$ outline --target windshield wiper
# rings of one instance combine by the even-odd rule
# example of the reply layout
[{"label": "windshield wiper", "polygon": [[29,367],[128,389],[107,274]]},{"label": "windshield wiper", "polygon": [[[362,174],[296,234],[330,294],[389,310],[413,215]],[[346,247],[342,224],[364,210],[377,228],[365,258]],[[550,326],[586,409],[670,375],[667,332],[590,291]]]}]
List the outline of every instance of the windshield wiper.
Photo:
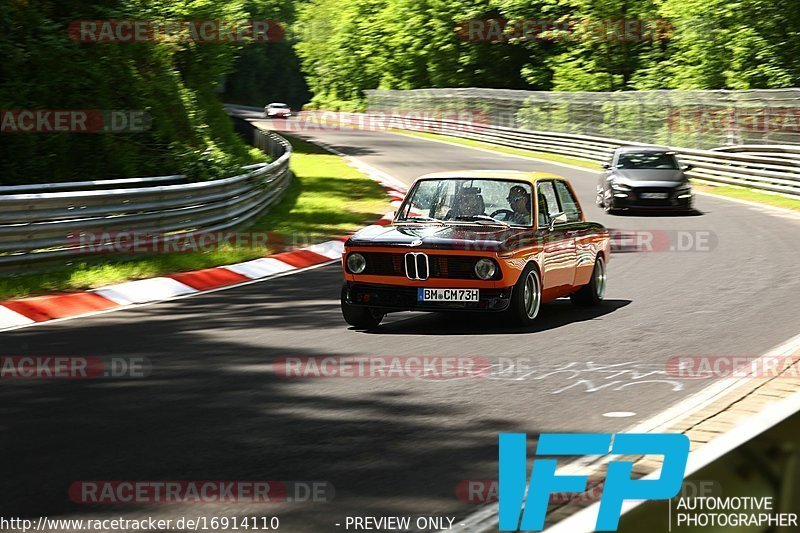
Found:
[{"label": "windshield wiper", "polygon": [[443,224],[445,222],[439,219],[427,216],[412,216],[414,217],[409,217],[401,219],[400,218],[400,222],[417,221],[428,221]]},{"label": "windshield wiper", "polygon": [[501,225],[505,227],[510,227],[510,224],[506,222],[492,217],[487,215],[473,215],[469,216],[459,216],[455,219],[462,220],[483,221],[490,222]]}]

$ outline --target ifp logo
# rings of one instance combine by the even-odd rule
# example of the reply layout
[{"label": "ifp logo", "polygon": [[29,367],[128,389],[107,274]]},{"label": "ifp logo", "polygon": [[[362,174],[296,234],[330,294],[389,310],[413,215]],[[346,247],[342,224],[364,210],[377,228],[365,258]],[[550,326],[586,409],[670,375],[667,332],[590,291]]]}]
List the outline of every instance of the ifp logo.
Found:
[{"label": "ifp logo", "polygon": [[[688,436],[677,434],[543,434],[539,437],[536,456],[615,455],[662,455],[664,459],[659,479],[631,480],[633,463],[629,461],[610,461],[608,466],[595,531],[613,531],[617,529],[624,500],[655,500],[672,498],[680,491],[690,448]],[[586,490],[588,479],[586,475],[556,475],[557,461],[553,459],[534,459],[528,493],[525,500],[527,475],[526,434],[499,434],[499,531],[538,531],[543,530],[548,503],[552,493],[579,493]]]}]

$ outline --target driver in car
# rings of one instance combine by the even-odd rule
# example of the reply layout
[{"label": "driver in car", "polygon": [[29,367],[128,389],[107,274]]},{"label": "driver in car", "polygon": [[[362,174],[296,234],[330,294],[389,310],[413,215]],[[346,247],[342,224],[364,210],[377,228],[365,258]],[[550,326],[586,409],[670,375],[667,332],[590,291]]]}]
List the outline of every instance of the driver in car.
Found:
[{"label": "driver in car", "polygon": [[513,213],[505,222],[522,225],[531,225],[531,200],[530,195],[526,192],[525,188],[519,185],[515,185],[510,190],[507,199]]}]

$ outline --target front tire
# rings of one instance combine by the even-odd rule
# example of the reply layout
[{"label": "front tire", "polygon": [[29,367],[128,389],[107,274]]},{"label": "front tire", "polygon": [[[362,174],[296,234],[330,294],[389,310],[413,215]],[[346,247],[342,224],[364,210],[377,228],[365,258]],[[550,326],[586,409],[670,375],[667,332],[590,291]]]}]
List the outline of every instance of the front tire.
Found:
[{"label": "front tire", "polygon": [[577,305],[584,306],[595,306],[601,304],[604,298],[606,283],[606,266],[602,255],[598,255],[596,259],[590,282],[575,293],[570,296],[572,302]]},{"label": "front tire", "polygon": [[509,307],[509,313],[514,321],[521,325],[526,326],[534,323],[538,315],[540,309],[542,297],[542,289],[541,278],[538,270],[534,263],[529,263],[523,271],[517,283],[514,287]]},{"label": "front tire", "polygon": [[611,198],[605,199],[604,197],[602,205],[603,211],[607,214],[614,214],[616,210],[614,204],[614,202],[613,197],[609,197]]},{"label": "front tire", "polygon": [[346,284],[343,284],[341,292],[341,306],[342,314],[346,322],[358,329],[371,329],[377,327],[381,322],[385,314],[373,308],[368,307],[354,306],[347,301],[347,294],[348,290]]}]

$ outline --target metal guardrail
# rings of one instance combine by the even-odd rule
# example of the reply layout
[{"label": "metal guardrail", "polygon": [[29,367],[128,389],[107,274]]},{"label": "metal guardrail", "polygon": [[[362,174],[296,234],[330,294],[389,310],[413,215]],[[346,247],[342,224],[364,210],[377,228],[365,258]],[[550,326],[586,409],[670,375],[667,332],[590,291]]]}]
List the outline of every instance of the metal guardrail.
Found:
[{"label": "metal guardrail", "polygon": [[10,186],[0,186],[0,195],[9,194],[34,193],[40,193],[71,190],[104,189],[108,189],[119,188],[124,186],[133,187],[146,186],[154,184],[174,184],[187,182],[186,176],[182,175],[171,175],[169,176],[115,179],[111,180],[70,182],[35,184]]},{"label": "metal guardrail", "polygon": [[[205,182],[186,183],[186,176],[171,176],[76,183],[13,186],[0,188],[0,269],[8,271],[55,261],[68,261],[113,250],[116,236],[121,232],[135,232],[138,243],[147,244],[149,238],[165,243],[235,227],[251,221],[279,199],[291,180],[289,165],[292,149],[288,141],[277,135],[251,127],[252,144],[273,156],[275,161],[244,167],[245,173],[228,178]],[[105,240],[92,238],[91,251],[82,244],[82,237],[103,235]]]},{"label": "metal guardrail", "polygon": [[[693,178],[716,183],[733,185],[796,196],[800,196],[800,152],[793,151],[793,147],[743,146],[709,150],[700,150],[672,147],[683,162],[694,166],[689,175]],[[608,160],[615,148],[625,145],[636,145],[647,146],[647,144],[616,139],[575,134],[522,129],[428,117],[414,117],[412,113],[399,112],[392,124],[401,124],[410,131],[436,133],[509,147],[550,153],[601,162]]]},{"label": "metal guardrail", "polygon": [[369,112],[443,112],[479,115],[492,125],[507,127],[614,138],[634,139],[640,142],[697,149],[710,149],[724,145],[763,144],[780,145],[800,145],[800,129],[797,125],[800,117],[800,88],[744,90],[649,90],[602,92],[535,91],[477,88],[435,88],[407,90],[365,90]]}]

